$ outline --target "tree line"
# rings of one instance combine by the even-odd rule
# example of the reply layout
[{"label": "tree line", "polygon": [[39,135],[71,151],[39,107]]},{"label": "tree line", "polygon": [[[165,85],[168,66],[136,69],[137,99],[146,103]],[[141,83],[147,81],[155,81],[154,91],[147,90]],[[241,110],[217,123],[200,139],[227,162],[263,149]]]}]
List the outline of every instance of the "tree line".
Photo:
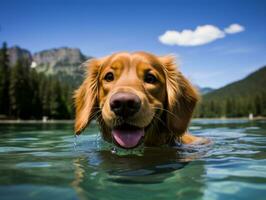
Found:
[{"label": "tree line", "polygon": [[238,96],[230,98],[231,97],[225,97],[221,96],[220,98],[212,99],[208,100],[208,97],[203,97],[202,101],[199,104],[195,111],[194,116],[200,118],[215,118],[226,117],[230,118],[237,117],[248,117],[249,114],[253,114],[253,116],[266,116],[266,95],[265,91],[260,93],[254,94],[255,95],[251,94],[248,97]]},{"label": "tree line", "polygon": [[10,66],[9,63],[7,44],[4,43],[0,51],[0,116],[4,118],[13,119],[41,119],[44,115],[50,119],[68,119],[73,118],[72,95],[73,87],[59,80],[59,78],[55,75],[47,75],[43,73],[39,73],[33,68],[31,68],[31,62],[26,59],[19,59],[14,66]]}]

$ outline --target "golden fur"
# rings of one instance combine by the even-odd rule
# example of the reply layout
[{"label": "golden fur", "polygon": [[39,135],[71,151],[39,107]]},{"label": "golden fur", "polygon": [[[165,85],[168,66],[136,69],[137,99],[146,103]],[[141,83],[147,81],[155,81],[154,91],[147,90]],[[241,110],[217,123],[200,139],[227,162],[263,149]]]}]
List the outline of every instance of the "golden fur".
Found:
[{"label": "golden fur", "polygon": [[[127,123],[137,126],[145,128],[144,144],[148,146],[157,146],[165,144],[173,144],[179,139],[184,143],[192,143],[200,139],[186,132],[194,109],[199,98],[199,96],[196,90],[177,68],[174,57],[170,56],[165,56],[161,57],[145,52],[137,52],[133,53],[121,52],[103,58],[90,60],[86,63],[87,71],[85,79],[80,87],[76,90],[74,94],[76,111],[75,126],[75,133],[80,134],[91,121],[92,119],[96,119],[99,123],[103,138],[112,143],[112,138],[111,129],[119,123],[114,114],[111,110],[109,104],[110,97],[117,92],[130,92],[136,94],[141,100],[141,108],[136,114],[128,119]],[[159,81],[152,84],[145,83],[143,78],[146,72],[152,73]],[[104,79],[105,74],[111,71],[114,75],[115,79],[111,82],[106,82]]]}]

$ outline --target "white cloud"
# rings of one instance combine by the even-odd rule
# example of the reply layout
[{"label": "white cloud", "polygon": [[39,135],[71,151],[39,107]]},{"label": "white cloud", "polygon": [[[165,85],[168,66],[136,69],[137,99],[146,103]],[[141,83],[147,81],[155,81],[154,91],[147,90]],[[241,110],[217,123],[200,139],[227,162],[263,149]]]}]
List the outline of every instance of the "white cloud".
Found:
[{"label": "white cloud", "polygon": [[238,24],[231,24],[231,25],[224,30],[224,31],[215,26],[211,25],[207,25],[199,26],[194,30],[192,30],[186,29],[179,32],[174,30],[170,30],[166,31],[163,35],[159,36],[159,41],[164,44],[169,45],[190,46],[196,46],[206,44],[221,38],[225,37],[227,33],[231,33],[230,34],[239,32],[244,31],[244,27]]},{"label": "white cloud", "polygon": [[224,29],[224,32],[228,34],[233,34],[241,32],[245,30],[246,29],[242,26],[238,24],[231,24],[230,26]]}]

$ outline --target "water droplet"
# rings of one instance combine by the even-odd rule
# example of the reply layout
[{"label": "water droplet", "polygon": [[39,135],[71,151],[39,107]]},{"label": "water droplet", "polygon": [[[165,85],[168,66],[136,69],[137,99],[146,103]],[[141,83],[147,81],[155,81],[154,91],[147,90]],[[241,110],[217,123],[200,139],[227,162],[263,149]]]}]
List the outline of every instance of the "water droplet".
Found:
[{"label": "water droplet", "polygon": [[98,133],[97,132],[95,143],[96,141],[96,148],[100,148],[101,135]]},{"label": "water droplet", "polygon": [[117,149],[114,147],[112,147],[111,152],[112,154],[116,154],[117,153]]},{"label": "water droplet", "polygon": [[76,134],[74,137],[74,151],[77,151],[78,137]]}]

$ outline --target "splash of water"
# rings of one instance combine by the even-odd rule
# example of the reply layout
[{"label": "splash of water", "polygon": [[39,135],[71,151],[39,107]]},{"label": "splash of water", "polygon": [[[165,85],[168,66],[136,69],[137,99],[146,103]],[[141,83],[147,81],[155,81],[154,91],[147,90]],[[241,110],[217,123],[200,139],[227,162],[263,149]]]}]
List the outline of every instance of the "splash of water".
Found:
[{"label": "splash of water", "polygon": [[112,147],[111,150],[111,151],[112,154],[116,154],[117,152],[117,148],[116,147]]},{"label": "splash of water", "polygon": [[74,151],[77,151],[78,141],[79,136],[75,134],[74,137]]}]

